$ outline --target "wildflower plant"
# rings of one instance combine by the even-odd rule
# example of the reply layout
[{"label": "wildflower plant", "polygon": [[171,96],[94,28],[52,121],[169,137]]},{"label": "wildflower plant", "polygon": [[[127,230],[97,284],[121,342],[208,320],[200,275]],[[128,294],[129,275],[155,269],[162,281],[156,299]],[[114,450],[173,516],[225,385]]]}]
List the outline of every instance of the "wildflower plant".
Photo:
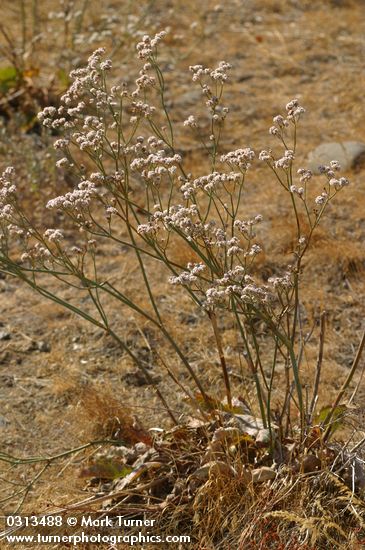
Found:
[{"label": "wildflower plant", "polygon": [[[193,82],[201,88],[209,119],[209,136],[204,136],[198,119],[191,113],[181,125],[202,143],[211,167],[204,175],[189,173],[177,146],[175,126],[167,105],[165,79],[158,61],[158,48],[165,34],[161,32],[152,38],[145,36],[136,48],[142,66],[133,90],[124,83],[111,83],[112,62],[105,58],[103,49],[95,50],[86,66],[70,72],[71,86],[61,98],[61,107],[47,107],[38,116],[43,125],[58,134],[54,147],[61,154],[56,166],[67,167],[79,178],[76,188],[50,200],[46,206],[49,211],[60,211],[79,232],[79,244],[71,246],[63,227],[37,228],[22,208],[17,193],[15,172],[6,168],[0,180],[0,270],[22,280],[46,298],[55,301],[109,334],[142,370],[150,383],[155,384],[145,364],[130,348],[106,311],[104,298],[119,301],[153,325],[166,340],[189,374],[193,386],[180,386],[190,399],[193,387],[200,393],[202,403],[211,404],[211,388],[205,387],[192,365],[188,354],[176,340],[162,313],[146,268],[146,261],[155,261],[166,269],[166,280],[188,294],[197,307],[204,311],[211,324],[221,368],[226,397],[226,410],[233,410],[234,402],[219,320],[223,314],[232,316],[244,350],[244,356],[254,381],[257,406],[263,426],[272,444],[277,428],[284,434],[293,410],[297,412],[299,438],[303,441],[313,418],[313,406],[309,407],[303,393],[300,367],[305,341],[300,321],[300,291],[303,259],[328,205],[349,181],[339,175],[340,167],[336,160],[321,168],[323,183],[321,191],[312,203],[310,192],[312,173],[304,168],[295,168],[298,131],[305,111],[296,98],[286,104],[285,114],[275,116],[270,132],[281,150],[279,155],[270,149],[256,153],[248,146],[225,153],[221,151],[220,140],[230,110],[222,101],[231,66],[223,61],[214,69],[198,65],[190,67]],[[247,172],[253,168],[257,156],[283,189],[291,205],[296,228],[296,242],[291,263],[280,276],[270,277],[264,284],[257,276],[257,259],[262,251],[256,235],[263,218],[259,213],[250,219],[241,218]],[[147,309],[101,274],[98,250],[108,241],[128,248],[135,253],[151,308]],[[48,288],[45,275],[51,276],[74,290],[76,296],[86,292],[93,309],[75,303]],[[280,411],[272,409],[272,397],[276,384],[278,359],[285,363],[286,390]],[[256,326],[257,318],[265,326],[265,341],[270,343],[270,375],[267,374],[267,352],[263,353]],[[179,263],[174,252],[180,245],[189,249],[194,260],[185,265]],[[177,421],[165,398],[156,385],[156,391],[173,420]]]}]

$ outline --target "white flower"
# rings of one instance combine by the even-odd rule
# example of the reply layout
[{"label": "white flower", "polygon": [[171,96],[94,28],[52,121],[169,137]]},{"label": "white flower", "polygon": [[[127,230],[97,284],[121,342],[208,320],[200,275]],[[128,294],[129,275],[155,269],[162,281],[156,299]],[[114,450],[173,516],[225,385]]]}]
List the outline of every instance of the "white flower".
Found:
[{"label": "white flower", "polygon": [[315,202],[318,205],[323,205],[326,201],[328,197],[327,193],[323,192],[322,194],[316,197]]},{"label": "white flower", "polygon": [[255,155],[254,151],[250,148],[245,148],[243,149],[238,149],[221,156],[220,159],[221,162],[227,162],[228,164],[235,165],[239,166],[241,168],[246,169],[250,167],[250,162],[254,159]]},{"label": "white flower", "polygon": [[265,150],[262,150],[259,154],[259,160],[264,161],[268,161],[272,159],[272,157],[271,153]]},{"label": "white flower", "polygon": [[183,122],[184,126],[187,126],[193,128],[197,128],[198,125],[194,116],[192,115],[191,115]]},{"label": "white flower", "polygon": [[97,196],[97,191],[94,183],[86,180],[84,180],[79,183],[78,187],[71,192],[67,193],[63,196],[59,196],[51,200],[47,203],[46,207],[50,209],[56,208],[61,209],[82,209],[88,207],[93,197]]},{"label": "white flower", "polygon": [[54,142],[53,146],[55,149],[59,149],[66,148],[69,144],[69,140],[67,139],[59,139]]},{"label": "white flower", "polygon": [[100,67],[101,70],[110,70],[112,67],[112,61],[109,59],[108,59],[103,62],[101,62]]},{"label": "white flower", "polygon": [[290,168],[291,164],[295,157],[294,156],[294,152],[291,150],[286,150],[283,157],[274,162],[276,168],[280,168],[284,170],[286,170]]},{"label": "white flower", "polygon": [[302,183],[306,183],[311,179],[313,174],[311,170],[308,170],[303,168],[299,168],[297,172],[301,177],[300,178],[300,182]]},{"label": "white flower", "polygon": [[56,229],[48,229],[44,234],[44,238],[50,241],[51,242],[58,243],[65,238],[63,234],[60,230]]},{"label": "white flower", "polygon": [[106,208],[106,212],[108,215],[117,214],[118,214],[118,210],[115,207],[109,206]]}]

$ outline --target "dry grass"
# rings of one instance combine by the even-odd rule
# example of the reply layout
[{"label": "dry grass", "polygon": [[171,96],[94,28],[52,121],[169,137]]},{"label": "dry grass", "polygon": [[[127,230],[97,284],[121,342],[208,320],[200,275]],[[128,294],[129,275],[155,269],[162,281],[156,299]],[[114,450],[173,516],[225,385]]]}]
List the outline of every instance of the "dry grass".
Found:
[{"label": "dry grass", "polygon": [[[216,11],[210,2],[172,2],[141,2],[141,9],[148,8],[148,19],[141,23],[141,30],[171,26],[169,43],[162,55],[167,65],[173,59],[174,76],[169,79],[168,99],[180,122],[190,113],[200,112],[200,96],[188,97],[189,64],[212,64],[224,57],[235,67],[226,98],[232,108],[230,127],[222,139],[226,150],[241,146],[259,147],[272,116],[289,98],[298,96],[309,112],[302,129],[301,164],[310,150],[323,141],[359,140],[365,143],[363,90],[365,82],[361,66],[365,17],[362,2],[342,1],[291,2],[276,0],[226,2]],[[2,321],[13,337],[0,343],[1,415],[8,421],[2,427],[2,448],[15,455],[53,454],[91,440],[114,437],[135,416],[142,419],[146,428],[169,424],[150,386],[123,376],[133,371],[130,361],[98,332],[36,296],[12,279],[0,280]],[[268,548],[360,548],[363,540],[363,507],[341,482],[328,475],[293,477],[284,472],[272,485],[254,489],[243,480],[226,481],[210,477],[194,496],[194,503],[181,504],[163,517],[166,533],[192,523],[195,548]],[[365,220],[364,167],[350,174],[353,183],[329,212],[305,263],[303,308],[309,323],[316,324],[302,367],[309,384],[313,379],[318,348],[318,315],[325,308],[328,316],[320,404],[329,405],[348,371],[359,337],[364,314]],[[60,59],[62,31],[49,44],[45,38],[26,63],[40,69],[29,76],[26,98],[12,104],[0,129],[0,165],[14,164],[21,175],[23,196],[35,218],[44,223],[42,206],[49,197],[70,188],[71,182],[52,171],[54,153],[49,143],[44,145],[30,127],[27,112],[58,96],[61,83],[53,79],[55,62]],[[166,293],[166,276],[152,265],[148,267],[166,318],[174,330],[174,338],[187,349],[202,380],[219,396],[223,395],[219,366],[209,325],[179,292]],[[286,266],[294,236],[294,227],[287,223],[288,209],[273,183],[259,169],[249,175],[248,192],[243,209],[247,215],[262,213],[265,217],[262,238],[266,253],[259,267],[266,278]],[[180,391],[175,389],[162,363],[166,364],[182,384],[186,382],[185,375],[157,334],[144,321],[110,304],[110,313],[135,351],[150,361],[152,371],[177,414],[190,410]],[[51,467],[45,480],[28,495],[24,510],[29,511],[81,500],[83,482],[77,479],[78,473],[93,457],[90,451],[62,461],[62,475],[58,464]],[[135,260],[122,250],[110,249],[107,270],[147,307],[136,273]],[[234,374],[234,391],[251,403],[252,381],[247,365],[238,365],[233,352],[238,346],[236,331],[223,320],[223,342]],[[180,125],[179,139],[191,172],[204,173],[203,154]],[[133,44],[127,38],[115,52],[113,60],[127,79],[133,79]],[[5,0],[3,17],[14,36],[20,36],[18,6]],[[131,2],[104,1],[105,12],[121,17]],[[84,28],[98,23],[99,2],[91,2]],[[40,1],[39,24],[44,24],[47,12],[57,8],[55,0]],[[27,347],[29,340],[49,342],[51,349],[47,354]],[[189,251],[178,248],[175,259],[184,263],[194,260]],[[356,399],[360,411],[365,405],[365,392],[361,386]],[[81,46],[83,58],[97,44]],[[31,478],[34,470],[27,465],[21,474]],[[147,348],[150,341],[160,354],[159,358]],[[132,64],[131,74],[125,75],[126,61]],[[113,39],[106,38],[108,48],[113,50]],[[5,497],[9,486],[2,485]],[[67,55],[61,61],[67,67]]]}]

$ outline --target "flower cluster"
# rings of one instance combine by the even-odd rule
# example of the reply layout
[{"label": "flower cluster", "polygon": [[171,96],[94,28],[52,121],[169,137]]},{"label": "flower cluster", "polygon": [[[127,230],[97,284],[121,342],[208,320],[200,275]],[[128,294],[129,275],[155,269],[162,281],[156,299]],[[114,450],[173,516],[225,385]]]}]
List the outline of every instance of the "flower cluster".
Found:
[{"label": "flower cluster", "polygon": [[270,162],[274,160],[274,158],[271,150],[267,151],[266,150],[262,150],[259,154],[259,160],[262,161]]},{"label": "flower cluster", "polygon": [[250,240],[256,236],[255,232],[253,230],[253,226],[261,222],[263,219],[262,215],[258,214],[252,219],[243,221],[243,220],[236,219],[234,222],[234,227],[238,229],[238,230],[246,239]]},{"label": "flower cluster", "polygon": [[156,78],[148,73],[151,68],[151,64],[149,63],[145,63],[143,67],[139,72],[139,76],[136,81],[136,87],[135,94],[139,94],[142,90],[146,90],[155,86],[156,82]]},{"label": "flower cluster", "polygon": [[275,168],[279,169],[279,168],[285,171],[289,169],[291,166],[294,159],[295,158],[294,153],[292,150],[285,150],[284,155],[284,156],[275,161],[274,164]]},{"label": "flower cluster", "polygon": [[40,264],[46,264],[44,263],[52,259],[52,254],[50,250],[44,246],[37,242],[34,246],[29,248],[22,254],[20,259],[22,263],[29,263],[34,266]]},{"label": "flower cluster", "polygon": [[[280,158],[276,159],[271,150],[262,150],[259,154],[259,160],[266,162],[274,171],[282,186],[291,193],[299,197],[306,205],[306,210],[308,216],[309,214],[306,195],[306,185],[312,179],[313,175],[311,170],[304,168],[299,168],[297,172],[301,186],[297,186],[293,181],[292,168],[295,157],[294,149],[289,149],[286,144],[283,138],[284,132],[289,126],[291,121],[295,126],[301,115],[305,111],[299,104],[297,98],[288,103],[286,107],[287,113],[287,119],[280,115],[273,118],[275,125],[270,128],[270,133],[280,138],[285,148],[284,155]],[[328,187],[319,195],[314,200],[316,206],[319,206],[324,207],[337,191],[350,184],[346,177],[338,177],[336,173],[342,168],[337,160],[332,160],[329,165],[319,167],[319,171],[326,176]],[[319,215],[316,207],[314,209],[315,216]],[[285,174],[285,179],[280,174],[281,169]]]},{"label": "flower cluster", "polygon": [[177,166],[182,160],[181,156],[177,154],[168,157],[163,149],[150,154],[146,157],[135,158],[130,165],[131,170],[136,171],[140,171],[141,175],[144,179],[152,182],[156,184],[160,183],[162,175],[167,174],[173,175],[176,172]]},{"label": "flower cluster", "polygon": [[322,195],[317,196],[315,199],[315,204],[320,206],[325,204],[328,201],[329,197],[328,193],[325,191],[320,194]]},{"label": "flower cluster", "polygon": [[290,187],[290,191],[293,193],[297,194],[299,197],[303,197],[305,193],[305,191],[303,187],[298,187],[294,185],[291,185]]},{"label": "flower cluster", "polygon": [[143,224],[138,225],[137,230],[138,234],[142,235],[143,236],[155,236],[159,228],[159,227],[158,223],[150,221],[150,222]]},{"label": "flower cluster", "polygon": [[297,122],[299,119],[301,115],[305,113],[305,109],[301,106],[300,105],[298,99],[294,98],[296,99],[291,100],[286,106],[287,116],[287,120]]},{"label": "flower cluster", "polygon": [[146,59],[151,57],[156,47],[161,40],[166,36],[167,32],[165,31],[161,31],[152,38],[147,35],[144,35],[141,42],[138,43],[136,47],[138,54],[139,59]]},{"label": "flower cluster", "polygon": [[243,287],[240,297],[243,302],[251,304],[259,304],[263,305],[272,303],[275,299],[275,297],[272,293],[267,285],[260,286],[255,284],[250,284]]},{"label": "flower cluster", "polygon": [[228,80],[228,70],[231,69],[231,65],[225,61],[221,61],[215,69],[211,69],[203,66],[204,65],[198,65],[190,66],[189,69],[193,74],[192,80],[195,82],[201,81],[204,76],[210,76],[213,80],[218,81],[222,84]]},{"label": "flower cluster", "polygon": [[57,197],[48,201],[47,208],[52,209],[59,209],[71,211],[80,211],[86,209],[90,204],[92,199],[97,196],[98,192],[95,183],[83,179],[73,191]]},{"label": "flower cluster", "polygon": [[319,169],[320,173],[326,175],[329,185],[337,190],[348,185],[349,185],[349,180],[344,177],[337,178],[335,172],[341,170],[341,166],[337,160],[332,160],[329,166],[325,165],[326,166],[320,166]]},{"label": "flower cluster", "polygon": [[218,188],[222,188],[226,184],[232,182],[234,183],[242,181],[242,175],[236,172],[222,173],[215,171],[210,174],[202,176],[193,180],[193,181],[181,179],[179,180],[184,182],[180,189],[185,199],[188,199],[195,194],[197,190],[201,189],[208,193],[212,192]]},{"label": "flower cluster", "polygon": [[297,172],[300,177],[300,182],[304,184],[305,184],[311,179],[313,175],[312,171],[308,169],[300,168]]},{"label": "flower cluster", "polygon": [[246,171],[250,166],[252,161],[255,157],[254,151],[250,148],[242,148],[244,149],[239,149],[230,152],[221,156],[220,159],[221,162],[225,162],[231,166],[238,166],[241,170]]},{"label": "flower cluster", "polygon": [[[108,150],[108,154],[118,151],[118,143],[112,139],[110,135],[107,135],[108,131],[114,129],[118,120],[116,116],[110,122],[104,113],[113,111],[119,103],[120,86],[114,86],[108,91],[105,79],[105,73],[111,69],[111,60],[103,59],[104,49],[99,47],[89,58],[86,66],[78,68],[70,73],[71,85],[61,98],[61,105],[57,108],[53,106],[44,109],[39,113],[38,118],[44,126],[64,132],[65,136],[55,141],[54,148],[66,152],[65,156],[56,163],[57,167],[74,166],[71,155],[70,148],[71,144],[75,146],[82,151],[86,150],[89,155],[93,155],[98,151]],[[136,105],[135,109],[138,113],[147,111],[147,107]]]},{"label": "flower cluster", "polygon": [[198,281],[198,277],[200,273],[204,271],[207,267],[202,263],[189,263],[187,266],[187,271],[183,271],[177,276],[170,277],[169,282],[173,285],[190,285]]},{"label": "flower cluster", "polygon": [[319,168],[320,173],[326,176],[327,182],[328,187],[319,195],[315,199],[315,204],[323,208],[332,197],[337,192],[342,188],[348,186],[350,182],[347,178],[343,177],[336,177],[336,173],[342,168],[337,160],[332,160],[329,165],[321,166]]},{"label": "flower cluster", "polygon": [[12,180],[14,176],[15,172],[14,167],[7,167],[4,171],[0,177],[0,220],[4,220],[8,222],[11,220],[14,209],[13,204],[15,199],[16,187]]},{"label": "flower cluster", "polygon": [[289,289],[293,287],[293,283],[291,271],[287,271],[283,276],[279,277],[280,276],[271,277],[268,279],[268,283],[271,284],[274,289],[280,289],[278,290],[285,289],[283,290]]},{"label": "flower cluster", "polygon": [[[228,78],[228,72],[232,65],[224,61],[221,61],[216,68],[213,69],[199,65],[190,66],[189,69],[193,74],[192,80],[199,83],[203,94],[206,99],[205,103],[209,110],[213,124],[221,125],[224,121],[229,111],[228,107],[224,107],[221,103],[221,99],[224,85]],[[193,115],[191,115],[184,121],[184,125],[193,128],[197,128],[198,125]],[[210,140],[215,141],[216,137],[213,132],[210,137]],[[206,79],[210,80],[210,84],[208,85]]]},{"label": "flower cluster", "polygon": [[[188,239],[196,238],[202,235],[205,230],[200,221],[196,221],[198,217],[198,206],[194,204],[188,207],[185,207],[181,205],[174,205],[170,207],[170,209],[162,211],[158,209],[151,217],[150,224],[157,226],[162,225],[166,230],[170,230],[174,228],[178,229],[188,236]],[[140,225],[139,230],[140,232]]]},{"label": "flower cluster", "polygon": [[[69,74],[73,81],[67,92],[61,98],[61,105],[58,109],[55,107],[47,107],[39,113],[38,118],[44,126],[56,129],[61,128],[70,129],[76,126],[77,119],[81,118],[86,106],[84,99],[86,92],[89,91],[91,96],[88,100],[88,104],[93,103],[99,108],[108,103],[108,97],[106,93],[102,88],[102,72],[111,68],[111,60],[101,61],[105,50],[99,47],[89,58],[86,67],[76,69]],[[70,106],[76,101],[78,101],[77,105],[73,107]]]},{"label": "flower cluster", "polygon": [[[245,274],[240,265],[235,268],[225,273],[222,278],[217,279],[213,281],[213,285],[206,289],[205,294],[204,307],[208,308],[225,305],[233,294],[238,302],[247,305],[256,305],[262,308],[266,308],[272,304],[275,298],[267,285],[258,285],[251,276]],[[237,282],[237,275],[239,279]]]},{"label": "flower cluster", "polygon": [[198,126],[198,124],[195,117],[192,115],[191,115],[184,121],[183,125],[189,127],[193,128],[197,128]]},{"label": "flower cluster", "polygon": [[257,285],[252,277],[246,273],[246,269],[242,265],[238,265],[224,272],[222,276],[209,280],[201,275],[207,268],[204,263],[188,263],[186,271],[181,272],[178,276],[172,276],[169,280],[170,284],[175,285],[189,286],[193,290],[203,295],[203,307],[210,309],[219,306],[227,305],[231,296],[235,296],[237,300],[247,304],[259,304],[263,306],[267,306],[273,302],[275,298],[268,285]]},{"label": "flower cluster", "polygon": [[220,61],[217,67],[210,72],[210,75],[213,80],[217,80],[221,82],[222,83],[228,80],[228,71],[232,68],[230,64],[224,61]]},{"label": "flower cluster", "polygon": [[152,106],[147,103],[140,100],[138,101],[133,101],[131,105],[131,111],[133,116],[130,118],[130,122],[133,124],[137,122],[138,118],[147,118],[151,116],[155,113],[156,110],[154,106]]},{"label": "flower cluster", "polygon": [[299,105],[298,99],[292,99],[286,106],[286,112],[287,110],[286,118],[281,115],[278,115],[273,118],[274,125],[269,128],[269,133],[282,139],[285,133],[289,126],[290,122],[296,124],[303,113],[305,113],[305,109]]},{"label": "flower cluster", "polygon": [[144,136],[137,136],[134,141],[127,145],[121,145],[120,150],[125,156],[129,156],[134,159],[137,158],[142,157],[140,168],[144,167],[147,156],[153,153],[157,153],[158,151],[162,151],[161,156],[164,156],[164,152],[161,148],[164,146],[164,142],[154,136],[151,136],[146,139]]},{"label": "flower cluster", "polygon": [[65,238],[63,234],[60,230],[56,229],[47,229],[44,234],[44,238],[53,243],[58,243]]},{"label": "flower cluster", "polygon": [[105,137],[105,126],[102,119],[95,116],[86,116],[84,119],[83,128],[82,126],[83,132],[74,132],[73,137],[80,150],[83,150],[88,148],[96,151],[102,147]]}]

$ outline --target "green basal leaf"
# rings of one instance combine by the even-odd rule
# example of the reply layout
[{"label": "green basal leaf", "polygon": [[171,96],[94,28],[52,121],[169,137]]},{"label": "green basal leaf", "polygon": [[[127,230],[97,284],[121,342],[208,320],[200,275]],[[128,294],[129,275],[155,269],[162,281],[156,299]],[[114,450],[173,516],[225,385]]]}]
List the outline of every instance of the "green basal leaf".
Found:
[{"label": "green basal leaf", "polygon": [[69,87],[70,83],[70,79],[67,72],[63,69],[59,68],[57,72],[57,76],[60,86],[62,89],[66,89]]},{"label": "green basal leaf", "polygon": [[114,479],[123,478],[132,472],[132,468],[114,460],[110,459],[102,459],[82,470],[79,477],[86,478],[109,479]]},{"label": "green basal leaf", "polygon": [[18,78],[18,73],[14,66],[8,66],[0,68],[0,92],[5,93],[12,87],[17,84],[16,83]]},{"label": "green basal leaf", "polygon": [[[334,410],[332,416],[330,420],[331,430],[333,432],[340,428],[343,424],[344,414],[347,409],[346,405],[338,405]],[[328,425],[327,419],[332,409],[332,406],[323,407],[314,420],[315,420],[315,424],[321,424],[325,427],[329,426]]]}]

